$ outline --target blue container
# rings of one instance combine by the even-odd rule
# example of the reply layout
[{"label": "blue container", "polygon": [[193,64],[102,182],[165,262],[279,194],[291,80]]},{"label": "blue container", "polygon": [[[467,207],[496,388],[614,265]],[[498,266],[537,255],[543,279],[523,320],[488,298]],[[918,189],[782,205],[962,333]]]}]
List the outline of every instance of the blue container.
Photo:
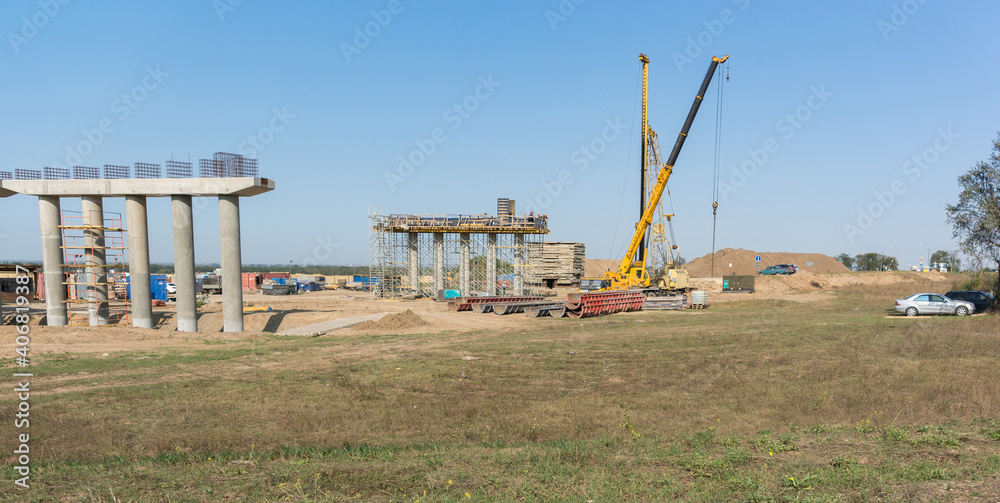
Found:
[{"label": "blue container", "polygon": [[453,290],[444,290],[444,297],[445,299],[449,299],[461,297],[461,295],[460,290],[455,289]]},{"label": "blue container", "polygon": [[[167,301],[166,284],[166,275],[150,276],[151,286],[151,298]],[[126,287],[126,298],[130,300],[132,299],[131,294],[131,275],[125,277]],[[157,284],[160,284],[160,289],[162,293],[157,294]]]},{"label": "blue container", "polygon": [[272,278],[272,281],[276,284],[285,285],[286,283],[286,278]]},{"label": "blue container", "polygon": [[153,275],[150,277],[151,285],[151,293],[153,299],[161,300],[166,302],[168,299],[166,286],[167,284],[166,275]]}]

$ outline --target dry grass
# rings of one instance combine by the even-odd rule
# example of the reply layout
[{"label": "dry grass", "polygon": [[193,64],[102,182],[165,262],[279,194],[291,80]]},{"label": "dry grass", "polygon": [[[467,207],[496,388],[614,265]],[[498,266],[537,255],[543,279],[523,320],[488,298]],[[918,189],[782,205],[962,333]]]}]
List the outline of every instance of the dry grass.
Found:
[{"label": "dry grass", "polygon": [[[110,359],[54,354],[37,359],[32,429],[36,484],[29,494],[0,488],[3,497],[90,501],[143,500],[289,499],[293,501],[395,501],[542,500],[839,501],[843,500],[950,501],[957,493],[969,501],[995,501],[1000,490],[1000,335],[995,317],[885,318],[886,308],[905,293],[889,287],[880,291],[843,290],[818,303],[759,300],[728,303],[704,312],[627,314],[588,320],[540,320],[533,331],[263,340],[250,349],[211,346],[199,353],[115,354]],[[2,422],[0,438],[14,438],[10,423]],[[0,405],[8,411],[15,405],[7,398]]]}]

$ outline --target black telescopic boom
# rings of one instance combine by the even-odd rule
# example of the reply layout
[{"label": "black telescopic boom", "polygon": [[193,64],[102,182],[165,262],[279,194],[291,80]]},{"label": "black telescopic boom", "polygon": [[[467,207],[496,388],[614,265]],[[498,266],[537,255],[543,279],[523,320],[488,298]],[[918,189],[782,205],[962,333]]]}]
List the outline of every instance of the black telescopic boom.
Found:
[{"label": "black telescopic boom", "polygon": [[675,163],[686,138],[690,128],[706,93],[715,71],[720,63],[726,60],[728,56],[721,58],[714,57],[697,95],[688,114],[681,131],[669,156],[666,162],[666,165],[673,167]]}]

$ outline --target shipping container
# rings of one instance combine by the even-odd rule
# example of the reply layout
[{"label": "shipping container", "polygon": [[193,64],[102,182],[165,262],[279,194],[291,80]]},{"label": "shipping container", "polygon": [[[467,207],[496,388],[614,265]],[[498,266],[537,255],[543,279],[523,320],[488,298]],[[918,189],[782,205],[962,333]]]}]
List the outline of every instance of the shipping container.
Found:
[{"label": "shipping container", "polygon": [[727,276],[723,276],[723,292],[745,292],[752,293],[754,292],[755,276],[751,275],[731,275]]},{"label": "shipping container", "polygon": [[262,278],[262,273],[245,272],[241,274],[242,288],[243,291],[256,291],[260,289]]},{"label": "shipping container", "polygon": [[152,299],[166,301],[168,300],[167,288],[166,286],[168,282],[166,275],[152,275],[150,279]]},{"label": "shipping container", "polygon": [[36,300],[45,300],[45,291],[44,272],[41,270],[36,270],[34,273],[35,297]]}]

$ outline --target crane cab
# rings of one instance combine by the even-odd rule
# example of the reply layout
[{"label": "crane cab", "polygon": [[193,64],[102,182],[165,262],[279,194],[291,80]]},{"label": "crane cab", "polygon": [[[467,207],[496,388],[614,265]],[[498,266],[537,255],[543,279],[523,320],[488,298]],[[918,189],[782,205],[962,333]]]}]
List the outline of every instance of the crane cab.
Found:
[{"label": "crane cab", "polygon": [[605,291],[610,290],[611,284],[610,280],[601,278],[582,278],[580,282],[579,292],[585,293],[590,292]]}]

